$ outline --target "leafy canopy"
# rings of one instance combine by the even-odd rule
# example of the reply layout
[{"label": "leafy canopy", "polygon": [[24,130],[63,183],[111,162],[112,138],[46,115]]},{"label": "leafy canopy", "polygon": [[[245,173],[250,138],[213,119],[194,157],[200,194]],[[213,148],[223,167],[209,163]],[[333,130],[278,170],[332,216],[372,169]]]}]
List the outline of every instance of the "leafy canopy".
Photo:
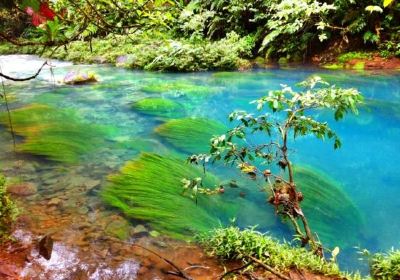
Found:
[{"label": "leafy canopy", "polygon": [[[247,159],[252,160],[256,157],[261,158],[270,163],[277,158],[276,153],[283,144],[278,142],[272,141],[270,143],[252,146],[247,145],[246,135],[249,133],[264,132],[273,139],[276,136],[281,137],[281,141],[285,141],[283,133],[291,131],[294,138],[311,134],[322,140],[327,139],[334,139],[334,148],[339,148],[341,145],[340,139],[333,130],[329,127],[327,122],[320,121],[312,115],[313,111],[319,109],[329,109],[334,111],[334,117],[336,121],[342,119],[347,112],[357,113],[357,105],[364,99],[356,89],[352,88],[345,89],[330,85],[319,77],[312,77],[305,81],[301,82],[298,86],[304,90],[296,91],[291,87],[284,84],[280,90],[270,91],[267,96],[254,101],[259,111],[267,110],[267,112],[256,115],[243,111],[235,111],[229,115],[229,120],[240,122],[237,126],[232,129],[226,134],[213,138],[211,142],[211,146],[210,155],[203,155],[192,157],[192,160],[203,159],[207,161],[212,157],[213,161],[223,159],[228,162],[239,160],[244,161]],[[235,143],[235,139],[239,139],[243,140],[242,144]]]}]

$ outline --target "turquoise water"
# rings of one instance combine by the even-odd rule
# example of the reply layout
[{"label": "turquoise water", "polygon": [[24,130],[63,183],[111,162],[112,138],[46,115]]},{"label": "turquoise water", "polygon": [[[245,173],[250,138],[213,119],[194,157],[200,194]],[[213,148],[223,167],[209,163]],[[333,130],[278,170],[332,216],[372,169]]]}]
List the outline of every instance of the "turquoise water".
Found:
[{"label": "turquoise water", "polygon": [[[84,154],[75,166],[83,166],[90,178],[100,179],[105,185],[107,175],[116,172],[125,162],[133,159],[142,151],[149,151],[161,154],[179,153],[182,157],[191,154],[176,148],[154,133],[154,129],[166,120],[132,110],[132,104],[140,99],[160,97],[178,102],[181,106],[185,116],[210,118],[228,125],[227,115],[236,108],[255,112],[254,107],[249,102],[262,96],[270,90],[279,88],[281,84],[293,85],[312,75],[320,75],[332,83],[345,87],[356,87],[366,97],[366,104],[361,109],[359,116],[350,116],[337,124],[325,112],[319,112],[320,117],[328,120],[341,137],[344,147],[334,152],[332,143],[323,143],[311,137],[299,139],[293,144],[293,159],[296,164],[309,166],[327,174],[336,180],[361,213],[363,224],[352,236],[341,236],[338,240],[348,239],[350,244],[336,244],[334,240],[322,240],[331,247],[338,246],[342,249],[338,259],[344,269],[364,269],[365,265],[357,260],[357,247],[377,251],[387,250],[392,247],[399,248],[400,217],[400,174],[398,170],[400,159],[400,75],[395,73],[372,73],[334,72],[305,68],[260,70],[231,76],[212,73],[168,74],[132,71],[106,66],[81,66],[61,65],[54,69],[55,83],[47,70],[36,80],[18,84],[8,84],[6,88],[12,101],[11,108],[17,108],[36,103],[72,110],[87,123],[107,126],[108,132],[100,146],[91,153]],[[291,231],[271,214],[273,209],[265,203],[265,194],[259,192],[251,182],[245,188],[247,195],[236,222],[242,227],[259,224],[258,230],[268,231],[278,237],[290,239]],[[100,83],[78,86],[65,86],[57,82],[70,70],[95,71],[100,78]],[[27,180],[41,182],[41,175],[48,171],[56,173],[67,164],[43,160],[39,157],[26,157],[27,161],[38,162],[37,176],[26,176]],[[21,155],[13,156],[10,136],[3,129],[0,138],[2,153],[0,160],[3,166],[14,160],[21,159]],[[159,92],[149,92],[145,86],[157,84],[179,84],[189,84],[209,89],[205,94],[199,90],[192,92],[187,88],[174,89],[168,88]],[[220,174],[226,177],[238,175],[221,167]],[[334,227],[340,227],[340,221],[324,222]],[[39,192],[45,195],[52,191],[42,186]],[[245,178],[239,178],[241,184],[246,184]]]}]

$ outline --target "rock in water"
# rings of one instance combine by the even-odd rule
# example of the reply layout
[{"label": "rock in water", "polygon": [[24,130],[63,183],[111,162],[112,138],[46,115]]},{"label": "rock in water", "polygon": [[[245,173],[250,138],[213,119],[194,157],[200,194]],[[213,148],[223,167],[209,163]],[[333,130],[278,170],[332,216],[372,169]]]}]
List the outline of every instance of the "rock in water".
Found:
[{"label": "rock in water", "polygon": [[14,184],[7,187],[7,192],[18,196],[29,196],[37,193],[37,188],[35,184],[31,183],[27,182],[29,183],[24,183]]},{"label": "rock in water", "polygon": [[73,72],[69,72],[64,78],[64,83],[70,85],[83,84],[96,82],[98,81],[94,73],[92,72],[82,73],[71,71]]},{"label": "rock in water", "polygon": [[53,247],[53,240],[49,235],[45,235],[39,242],[39,254],[47,260],[50,260],[51,258]]}]

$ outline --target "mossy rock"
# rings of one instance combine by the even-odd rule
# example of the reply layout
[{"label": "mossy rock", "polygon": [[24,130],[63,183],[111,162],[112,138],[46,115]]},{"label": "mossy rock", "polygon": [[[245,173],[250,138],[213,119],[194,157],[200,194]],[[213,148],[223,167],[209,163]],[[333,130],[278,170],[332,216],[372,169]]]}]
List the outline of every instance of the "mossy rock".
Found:
[{"label": "mossy rock", "polygon": [[344,65],[339,63],[335,63],[331,64],[326,64],[322,65],[322,69],[323,68],[331,70],[340,70],[344,68]]},{"label": "mossy rock", "polygon": [[133,108],[138,111],[144,114],[156,116],[164,118],[178,118],[184,116],[184,109],[182,105],[178,103],[168,99],[160,98],[149,98],[140,100],[133,104]]},{"label": "mossy rock", "polygon": [[182,119],[174,119],[162,124],[155,129],[155,132],[168,142],[177,148],[189,153],[196,153],[207,152],[209,149],[210,139],[214,136],[218,136],[225,133],[227,129],[223,124],[210,119],[200,118],[184,118]]},{"label": "mossy rock", "polygon": [[106,227],[105,229],[105,233],[110,236],[115,237],[121,240],[125,240],[129,238],[131,228],[129,222],[122,218],[117,218],[109,223]]},{"label": "mossy rock", "polygon": [[168,82],[163,82],[157,81],[147,85],[141,88],[142,91],[148,93],[163,93],[172,92],[192,96],[198,95],[202,96],[211,94],[216,93],[216,89],[207,86],[203,86],[191,83],[184,82],[180,81]]},{"label": "mossy rock", "polygon": [[325,174],[310,167],[295,167],[295,175],[297,179],[297,184],[299,189],[304,195],[304,200],[301,205],[313,231],[317,233],[322,242],[332,246],[337,245],[344,245],[348,247],[355,246],[360,238],[363,226],[363,220],[359,210],[341,187],[340,184]]},{"label": "mossy rock", "polygon": [[352,69],[356,70],[361,71],[365,69],[365,62],[358,62],[351,66]]},{"label": "mossy rock", "polygon": [[[11,111],[13,128],[16,134],[24,138],[22,142],[17,144],[17,152],[26,153],[42,156],[55,161],[71,163],[77,162],[81,155],[93,151],[102,143],[107,131],[105,128],[85,123],[71,111],[59,109],[45,105],[37,104],[33,104],[17,109]],[[0,115],[0,123],[10,129],[7,115],[4,113]]]},{"label": "mossy rock", "polygon": [[[109,184],[101,190],[101,195],[105,202],[123,212],[126,217],[148,222],[155,231],[177,238],[188,238],[193,237],[193,233],[209,230],[220,223],[219,217],[223,221],[233,217],[237,207],[233,202],[222,200],[222,196],[209,196],[199,195],[197,203],[191,198],[182,194],[182,186],[180,182],[182,178],[196,178],[204,175],[201,169],[187,164],[181,159],[165,157],[150,153],[142,153],[138,159],[126,163],[119,173],[109,176]],[[202,182],[207,186],[214,186],[218,184],[218,179],[209,172]],[[221,217],[224,212],[226,216]]]}]

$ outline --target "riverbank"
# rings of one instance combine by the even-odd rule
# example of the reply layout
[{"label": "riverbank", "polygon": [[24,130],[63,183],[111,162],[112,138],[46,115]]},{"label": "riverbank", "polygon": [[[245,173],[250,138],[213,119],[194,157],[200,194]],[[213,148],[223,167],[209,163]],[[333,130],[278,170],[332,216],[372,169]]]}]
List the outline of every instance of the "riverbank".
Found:
[{"label": "riverbank", "polygon": [[44,48],[40,46],[16,46],[6,42],[0,43],[0,54],[29,54],[76,63],[97,64],[109,64],[119,67],[151,71],[176,72],[225,71],[245,71],[258,68],[285,67],[289,65],[300,65],[306,63],[314,66],[332,70],[339,70],[346,69],[359,71],[368,70],[400,70],[400,58],[392,56],[384,57],[378,52],[355,51],[331,54],[325,53],[311,56],[310,61],[291,61],[284,58],[278,59],[268,59],[261,56],[254,56],[252,52],[253,44],[250,39],[245,37],[241,38],[234,34],[224,39],[217,41],[204,40],[195,42],[190,40],[165,38],[150,38],[144,35],[139,35],[133,38],[125,36],[114,36],[102,39],[93,39],[89,42],[81,41],[75,41],[62,48]]}]

